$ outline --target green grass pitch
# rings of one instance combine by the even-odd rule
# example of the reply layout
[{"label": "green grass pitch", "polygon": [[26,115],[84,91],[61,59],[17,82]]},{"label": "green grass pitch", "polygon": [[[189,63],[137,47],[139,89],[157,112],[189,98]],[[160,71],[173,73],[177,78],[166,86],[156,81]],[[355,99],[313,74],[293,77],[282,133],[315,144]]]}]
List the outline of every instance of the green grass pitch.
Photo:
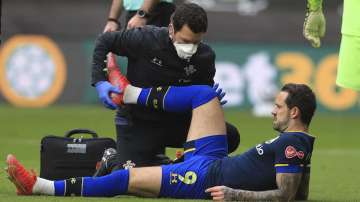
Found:
[{"label": "green grass pitch", "polygon": [[[360,201],[360,131],[360,114],[347,115],[340,113],[333,114],[327,113],[317,113],[311,125],[311,133],[317,137],[312,158],[312,169],[310,187],[310,201]],[[41,138],[47,134],[61,135],[66,131],[73,128],[88,128],[96,130],[102,136],[115,137],[113,121],[114,112],[98,106],[57,106],[41,109],[20,109],[0,104],[0,158],[2,158],[2,166],[5,167],[5,158],[7,153],[13,153],[22,161],[27,168],[33,168],[39,173],[40,143]],[[241,146],[236,153],[240,153],[261,142],[276,136],[276,132],[271,129],[271,118],[256,118],[247,112],[231,110],[225,112],[228,121],[239,127],[241,135]],[[83,198],[77,197],[69,198],[36,196],[24,197],[15,196],[15,188],[6,178],[6,173],[2,170],[0,174],[0,201],[9,201],[13,202],[22,201],[36,202],[61,201],[77,202],[82,201],[99,201],[99,198]],[[160,199],[147,199],[126,196],[115,198],[102,198],[101,201],[156,201]],[[169,155],[174,156],[174,150],[168,149]],[[161,199],[166,202],[170,199]],[[177,202],[186,200],[173,200]]]}]

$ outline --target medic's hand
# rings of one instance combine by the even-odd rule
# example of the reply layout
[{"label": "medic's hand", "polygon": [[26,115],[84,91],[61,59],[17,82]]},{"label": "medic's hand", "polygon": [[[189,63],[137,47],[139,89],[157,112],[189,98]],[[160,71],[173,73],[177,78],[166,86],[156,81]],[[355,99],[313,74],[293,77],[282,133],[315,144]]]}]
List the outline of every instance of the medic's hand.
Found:
[{"label": "medic's hand", "polygon": [[100,81],[95,84],[95,85],[99,98],[105,107],[106,107],[110,109],[114,110],[118,107],[112,101],[110,95],[110,93],[116,93],[120,94],[121,92],[118,88],[114,86],[110,83],[107,81]]},{"label": "medic's hand", "polygon": [[217,83],[215,83],[213,87],[213,88],[217,94],[217,96],[219,100],[221,105],[225,105],[227,102],[227,100],[223,100],[223,99],[226,94],[227,93],[223,92],[222,88],[219,88],[219,84]]}]

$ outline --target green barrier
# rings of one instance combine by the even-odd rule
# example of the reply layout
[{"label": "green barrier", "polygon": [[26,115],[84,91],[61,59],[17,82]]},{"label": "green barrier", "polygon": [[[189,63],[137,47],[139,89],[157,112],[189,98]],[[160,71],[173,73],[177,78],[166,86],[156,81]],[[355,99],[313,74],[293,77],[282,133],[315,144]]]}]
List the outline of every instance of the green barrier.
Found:
[{"label": "green barrier", "polygon": [[215,43],[212,46],[216,53],[217,69],[216,79],[224,87],[226,92],[230,92],[229,102],[230,106],[238,107],[251,105],[253,107],[262,103],[271,103],[271,98],[276,90],[280,88],[283,84],[291,82],[296,83],[304,83],[310,85],[316,93],[320,111],[359,111],[360,107],[358,93],[352,90],[336,87],[335,82],[338,58],[337,51],[337,47],[326,47],[318,49],[314,49],[310,47],[298,46],[264,45],[250,45]]}]

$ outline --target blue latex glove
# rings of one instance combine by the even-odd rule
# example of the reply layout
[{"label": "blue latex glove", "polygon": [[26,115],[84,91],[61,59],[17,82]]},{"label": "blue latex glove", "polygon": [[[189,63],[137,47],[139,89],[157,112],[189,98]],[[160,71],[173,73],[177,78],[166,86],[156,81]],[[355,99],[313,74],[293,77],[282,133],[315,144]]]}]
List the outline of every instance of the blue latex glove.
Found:
[{"label": "blue latex glove", "polygon": [[116,106],[112,101],[111,96],[110,98],[110,93],[116,93],[120,94],[121,92],[118,88],[114,86],[110,83],[107,81],[100,81],[95,84],[95,85],[99,98],[105,107],[106,107],[113,110],[117,108],[117,104]]},{"label": "blue latex glove", "polygon": [[221,105],[225,105],[227,102],[227,100],[223,100],[223,99],[226,94],[227,93],[223,92],[222,88],[219,88],[219,84],[217,83],[215,83],[213,87],[213,88],[217,94],[217,96],[219,100]]}]

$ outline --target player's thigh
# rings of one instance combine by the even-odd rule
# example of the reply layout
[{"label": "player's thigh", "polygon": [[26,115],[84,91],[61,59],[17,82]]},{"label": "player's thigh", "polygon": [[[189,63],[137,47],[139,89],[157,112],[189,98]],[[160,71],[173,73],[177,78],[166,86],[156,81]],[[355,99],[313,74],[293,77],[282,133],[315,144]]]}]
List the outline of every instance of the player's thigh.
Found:
[{"label": "player's thigh", "polygon": [[210,136],[184,143],[184,153],[185,157],[183,162],[175,164],[162,166],[162,177],[160,195],[162,197],[182,198],[203,199],[208,197],[204,192],[207,185],[207,172],[214,161],[222,158],[227,155],[227,140],[225,135],[219,135],[215,136]]},{"label": "player's thigh", "polygon": [[215,97],[210,101],[194,109],[193,108],[192,118],[188,134],[187,141],[189,141],[212,135],[219,135],[226,134],[226,130],[225,123],[224,114],[217,97]]},{"label": "player's thigh", "polygon": [[162,171],[161,167],[143,167],[141,168],[134,168],[129,170],[130,173],[129,180],[128,192],[132,194],[141,196],[150,197],[156,197],[159,195],[161,184],[162,175]]},{"label": "player's thigh", "polygon": [[211,164],[216,158],[209,157],[203,156],[194,156],[181,163],[169,165],[165,165],[161,166],[162,170],[162,176],[160,193],[160,197],[182,198],[193,199],[203,199],[207,197],[204,191],[206,186],[207,174],[208,168]]}]

